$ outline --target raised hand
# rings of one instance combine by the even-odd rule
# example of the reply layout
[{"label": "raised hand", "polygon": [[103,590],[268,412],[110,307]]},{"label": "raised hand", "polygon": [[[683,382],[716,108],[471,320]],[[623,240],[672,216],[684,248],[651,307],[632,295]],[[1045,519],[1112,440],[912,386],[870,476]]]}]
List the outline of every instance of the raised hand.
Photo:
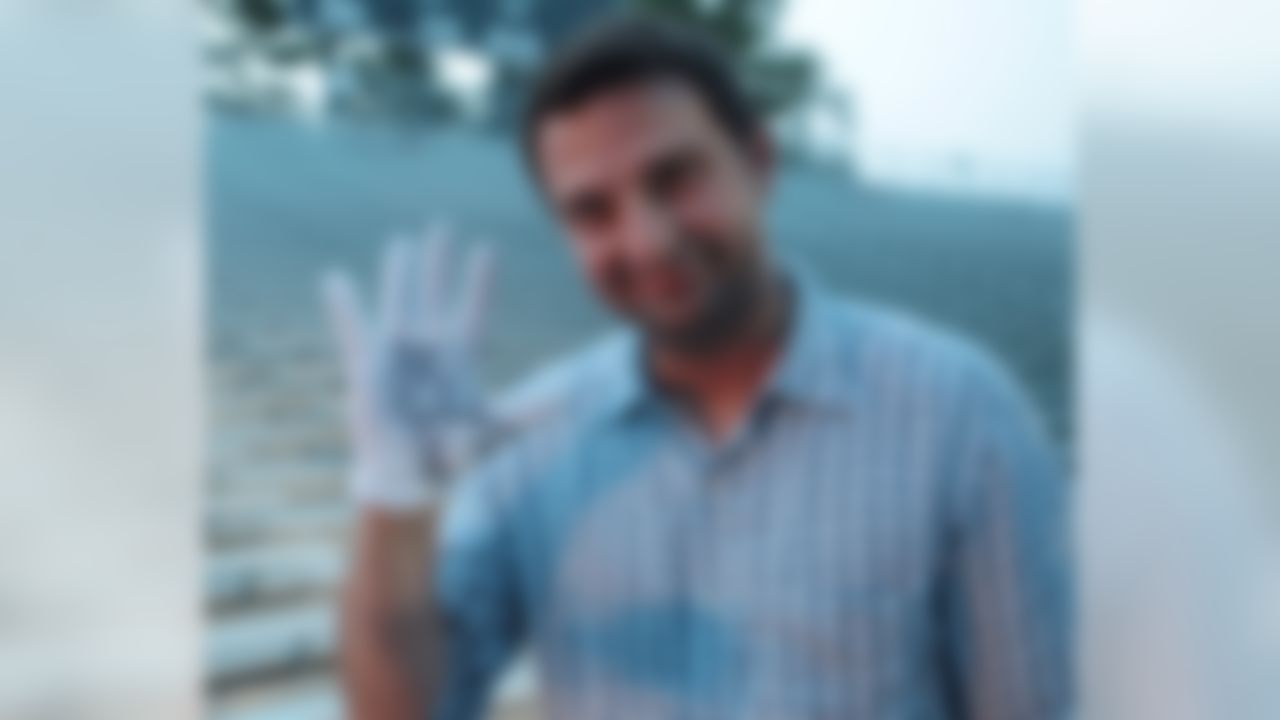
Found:
[{"label": "raised hand", "polygon": [[349,274],[333,270],[323,280],[323,295],[338,346],[346,388],[348,421],[353,453],[351,492],[359,504],[395,509],[413,509],[429,505],[440,496],[460,464],[486,442],[495,425],[477,376],[474,356],[481,333],[493,272],[493,253],[486,247],[469,249],[465,263],[452,259],[450,238],[442,227],[436,227],[423,239],[400,238],[389,243],[382,255],[377,305],[372,318],[366,315]]}]

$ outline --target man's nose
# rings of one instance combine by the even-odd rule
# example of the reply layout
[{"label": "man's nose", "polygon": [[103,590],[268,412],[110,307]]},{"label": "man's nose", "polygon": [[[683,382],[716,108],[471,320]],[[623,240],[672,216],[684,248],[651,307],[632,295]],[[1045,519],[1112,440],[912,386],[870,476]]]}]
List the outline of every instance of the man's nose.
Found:
[{"label": "man's nose", "polygon": [[677,224],[669,211],[658,204],[647,200],[638,200],[630,203],[624,216],[622,235],[627,254],[634,259],[641,260],[663,257],[672,252],[679,236]]}]

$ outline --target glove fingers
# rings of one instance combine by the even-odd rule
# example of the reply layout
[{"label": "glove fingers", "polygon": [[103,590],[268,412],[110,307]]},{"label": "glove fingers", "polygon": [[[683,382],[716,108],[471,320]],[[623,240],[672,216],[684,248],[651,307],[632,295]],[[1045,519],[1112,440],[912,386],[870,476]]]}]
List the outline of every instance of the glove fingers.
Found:
[{"label": "glove fingers", "polygon": [[321,291],[328,321],[338,351],[341,370],[349,382],[355,383],[364,375],[367,337],[367,326],[353,282],[346,272],[331,270],[323,276]]},{"label": "glove fingers", "polygon": [[496,261],[492,248],[486,244],[472,249],[469,254],[455,313],[455,332],[462,343],[469,348],[474,348],[482,333],[483,325],[492,292],[493,278]]},{"label": "glove fingers", "polygon": [[436,223],[426,233],[420,245],[421,253],[419,272],[416,276],[421,312],[415,323],[415,329],[425,337],[438,337],[448,330],[444,321],[448,311],[447,266],[450,253],[449,231],[445,223]]},{"label": "glove fingers", "polygon": [[411,264],[412,249],[405,239],[398,237],[388,243],[382,254],[379,283],[378,330],[386,336],[401,336],[412,331],[417,299],[414,295],[415,284]]}]

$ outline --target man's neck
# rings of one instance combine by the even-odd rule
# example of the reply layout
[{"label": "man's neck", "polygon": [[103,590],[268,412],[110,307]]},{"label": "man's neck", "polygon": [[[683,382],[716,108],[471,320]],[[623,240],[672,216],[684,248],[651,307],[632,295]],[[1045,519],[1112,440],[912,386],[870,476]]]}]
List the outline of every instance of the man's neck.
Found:
[{"label": "man's neck", "polygon": [[656,381],[690,408],[704,430],[716,441],[724,440],[734,432],[754,403],[782,353],[786,330],[794,303],[791,290],[784,279],[773,274],[762,285],[758,297],[740,328],[711,347],[700,347],[694,350],[678,346],[657,344],[651,348],[649,360]]}]

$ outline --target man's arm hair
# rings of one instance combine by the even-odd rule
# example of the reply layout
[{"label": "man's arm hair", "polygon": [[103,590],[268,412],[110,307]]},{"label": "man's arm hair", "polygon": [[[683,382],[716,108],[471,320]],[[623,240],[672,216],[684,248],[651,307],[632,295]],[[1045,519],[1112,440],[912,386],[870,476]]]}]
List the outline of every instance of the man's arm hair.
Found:
[{"label": "man's arm hair", "polygon": [[436,689],[441,686],[445,645],[431,590],[437,527],[437,510],[413,513],[396,513],[372,508],[361,510],[356,524],[352,563],[341,598],[341,671],[348,707],[347,716],[356,720],[419,720],[430,718]]},{"label": "man's arm hair", "polygon": [[[352,556],[341,600],[341,670],[349,717],[358,720],[423,720],[443,713],[453,717],[469,717],[487,699],[489,675],[497,670],[506,653],[491,653],[496,646],[507,652],[518,640],[519,631],[509,624],[511,595],[500,530],[502,522],[487,487],[509,473],[524,474],[528,467],[509,452],[501,463],[487,464],[513,445],[524,432],[561,416],[568,407],[568,381],[572,375],[566,366],[553,364],[538,370],[500,393],[495,403],[501,417],[516,418],[485,452],[462,471],[450,500],[411,512],[361,507],[352,543]],[[461,507],[470,539],[442,553],[445,519],[451,507]],[[448,653],[448,646],[460,634],[468,639]],[[436,587],[446,575],[453,580],[451,587]],[[447,595],[455,599],[453,608],[444,608]],[[444,565],[452,560],[451,572]]]}]

